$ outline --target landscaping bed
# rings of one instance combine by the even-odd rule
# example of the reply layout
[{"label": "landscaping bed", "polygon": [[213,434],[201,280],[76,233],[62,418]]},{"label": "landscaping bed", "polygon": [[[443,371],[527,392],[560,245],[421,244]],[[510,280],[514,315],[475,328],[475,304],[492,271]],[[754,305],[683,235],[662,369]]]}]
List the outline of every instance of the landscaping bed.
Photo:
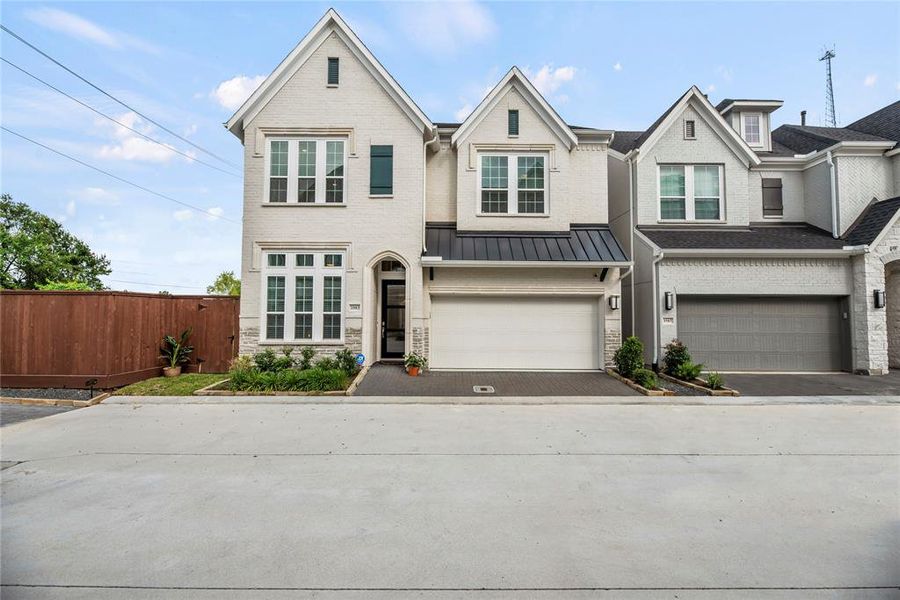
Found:
[{"label": "landscaping bed", "polygon": [[71,407],[79,408],[93,405],[101,402],[110,395],[99,390],[93,390],[66,388],[2,388],[0,392],[0,403],[7,404]]},{"label": "landscaping bed", "polygon": [[119,389],[113,393],[117,396],[183,396],[193,394],[196,390],[217,384],[228,379],[228,375],[219,373],[210,374],[204,373],[191,373],[173,377],[157,377],[138,382]]},{"label": "landscaping bed", "polygon": [[665,381],[678,385],[693,391],[698,395],[723,396],[741,396],[739,391],[724,386],[718,389],[711,389],[708,385],[706,381],[696,378],[690,381],[679,379],[663,373],[659,373],[658,376]]}]

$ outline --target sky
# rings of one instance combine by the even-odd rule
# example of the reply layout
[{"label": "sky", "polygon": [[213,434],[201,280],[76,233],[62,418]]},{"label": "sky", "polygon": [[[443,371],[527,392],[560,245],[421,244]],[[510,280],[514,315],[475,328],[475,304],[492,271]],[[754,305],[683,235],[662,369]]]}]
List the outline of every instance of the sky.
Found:
[{"label": "sky", "polygon": [[[137,189],[3,131],[0,135],[0,189],[55,219],[111,260],[113,271],[104,281],[110,289],[201,294],[221,270],[240,271],[241,143],[221,125],[291,50],[331,5],[318,3],[164,2],[2,3],[0,19],[7,28],[154,122],[114,102],[5,33],[0,34],[0,56],[136,131],[164,143],[163,147],[102,117],[4,63],[0,67],[0,119],[4,127],[147,189]],[[609,129],[643,130],[694,83],[716,103],[724,97],[782,99],[785,105],[773,114],[774,125],[799,122],[799,111],[808,110],[808,124],[824,124],[825,65],[817,60],[825,47],[834,47],[834,95],[839,124],[846,124],[900,98],[900,2],[867,3],[533,2],[464,3],[337,3],[333,5],[376,56],[434,122],[461,121],[513,64],[521,67],[569,124]]]}]

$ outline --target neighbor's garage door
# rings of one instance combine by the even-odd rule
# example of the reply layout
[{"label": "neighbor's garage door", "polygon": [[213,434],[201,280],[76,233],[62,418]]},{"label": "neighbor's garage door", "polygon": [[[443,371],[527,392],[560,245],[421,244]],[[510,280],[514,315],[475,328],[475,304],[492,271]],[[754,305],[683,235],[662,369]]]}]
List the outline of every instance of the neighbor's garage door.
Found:
[{"label": "neighbor's garage door", "polygon": [[431,338],[431,367],[438,369],[509,369],[514,370],[595,369],[600,367],[600,346],[598,326],[598,298],[460,297],[437,297],[432,297]]},{"label": "neighbor's garage door", "polygon": [[842,319],[840,298],[785,297],[743,298],[678,296],[677,321],[679,336],[688,348],[694,361],[703,363],[710,369],[718,370],[805,371],[836,371],[842,369]]}]

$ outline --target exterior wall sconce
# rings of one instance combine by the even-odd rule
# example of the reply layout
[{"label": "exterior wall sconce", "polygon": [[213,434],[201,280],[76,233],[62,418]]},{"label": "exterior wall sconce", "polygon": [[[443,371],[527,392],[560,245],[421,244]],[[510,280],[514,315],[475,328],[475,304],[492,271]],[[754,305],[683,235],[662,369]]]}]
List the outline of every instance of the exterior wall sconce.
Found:
[{"label": "exterior wall sconce", "polygon": [[674,294],[671,292],[665,292],[664,299],[664,305],[666,310],[672,310],[674,306]]},{"label": "exterior wall sconce", "polygon": [[880,289],[876,289],[873,294],[874,298],[874,306],[876,309],[885,308],[885,291]]},{"label": "exterior wall sconce", "polygon": [[617,295],[611,295],[608,300],[608,305],[611,310],[619,310],[619,305],[620,297]]}]

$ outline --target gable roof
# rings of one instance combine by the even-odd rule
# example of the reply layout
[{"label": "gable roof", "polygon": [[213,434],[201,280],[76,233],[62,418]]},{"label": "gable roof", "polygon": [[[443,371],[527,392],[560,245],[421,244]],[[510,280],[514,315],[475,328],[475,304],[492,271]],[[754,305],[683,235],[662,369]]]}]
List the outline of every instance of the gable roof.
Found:
[{"label": "gable roof", "polygon": [[848,128],[840,128],[792,125],[783,125],[772,131],[772,140],[791,149],[800,154],[807,154],[811,152],[823,150],[842,142],[891,142],[884,138]]},{"label": "gable roof", "polygon": [[643,133],[635,140],[632,149],[646,153],[656,142],[688,104],[693,101],[701,116],[708,124],[719,132],[720,136],[731,148],[736,154],[743,155],[751,165],[758,165],[760,161],[759,157],[724,119],[697,86],[692,86],[672,105]]},{"label": "gable roof", "polygon": [[245,123],[253,119],[260,111],[303,65],[332,32],[336,33],[354,55],[368,70],[376,80],[416,126],[422,128],[425,137],[432,137],[434,126],[424,113],[367,48],[334,9],[329,9],[317,23],[225,124],[233,134],[240,138]]},{"label": "gable roof", "polygon": [[854,122],[847,126],[847,128],[857,131],[874,135],[891,140],[896,142],[900,142],[900,101],[897,101]]},{"label": "gable roof", "polygon": [[872,203],[861,215],[844,236],[847,244],[852,246],[869,245],[877,239],[879,235],[892,220],[894,216],[900,209],[900,197],[894,198]]},{"label": "gable roof", "polygon": [[496,105],[502,97],[502,92],[509,86],[518,90],[526,101],[570,150],[578,143],[578,138],[572,130],[552,107],[543,97],[518,67],[513,66],[510,70],[463,122],[451,137],[451,141],[454,146],[458,146]]}]

